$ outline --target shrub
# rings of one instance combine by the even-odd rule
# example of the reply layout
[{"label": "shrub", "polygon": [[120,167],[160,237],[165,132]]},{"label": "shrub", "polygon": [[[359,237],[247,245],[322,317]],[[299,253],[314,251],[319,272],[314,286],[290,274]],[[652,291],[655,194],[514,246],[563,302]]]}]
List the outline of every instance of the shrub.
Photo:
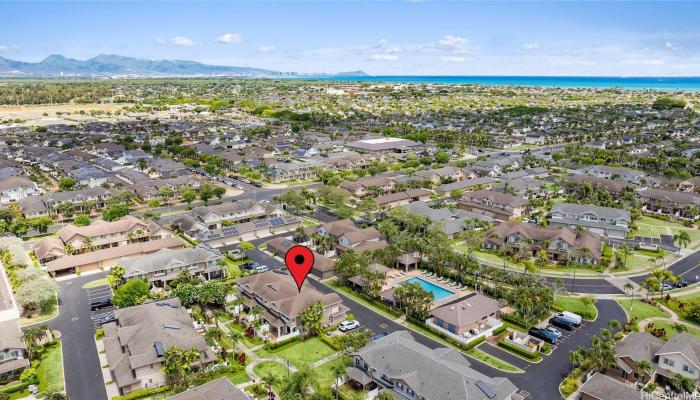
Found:
[{"label": "shrub", "polygon": [[284,347],[287,347],[297,343],[301,341],[301,336],[296,336],[291,338],[276,342],[277,343],[269,342],[265,344],[265,348],[268,350],[278,350]]},{"label": "shrub", "polygon": [[494,330],[493,331],[493,335],[498,335],[505,331],[507,328],[507,326],[506,325],[502,325]]},{"label": "shrub", "polygon": [[29,384],[36,383],[38,378],[36,369],[32,367],[28,368],[27,368],[23,371],[22,372],[20,376],[20,381],[23,383],[27,383]]},{"label": "shrub", "polygon": [[548,344],[550,343],[543,343],[540,349],[541,352],[545,354],[548,354],[551,350],[551,346]]},{"label": "shrub", "polygon": [[503,340],[498,342],[498,346],[508,350],[524,357],[530,360],[536,360],[540,358],[539,354],[535,351],[527,351],[523,349],[518,346],[514,345]]},{"label": "shrub", "polygon": [[501,316],[501,320],[509,322],[522,328],[526,330],[528,329],[527,323],[522,319],[512,314],[504,314]]},{"label": "shrub", "polygon": [[166,392],[172,389],[168,386],[163,386],[155,388],[147,388],[141,389],[134,391],[122,396],[116,396],[111,399],[113,400],[134,400],[152,396],[158,394]]},{"label": "shrub", "polygon": [[0,389],[0,393],[7,394],[19,392],[24,390],[31,384],[29,383],[21,383],[10,386],[1,388]]},{"label": "shrub", "polygon": [[560,387],[560,389],[563,395],[568,398],[568,397],[578,389],[578,384],[576,380],[570,377],[566,377],[568,378],[565,378]]},{"label": "shrub", "polygon": [[336,336],[330,337],[324,334],[319,336],[321,340],[335,350],[338,351],[340,350],[340,345],[338,342],[338,336]]}]

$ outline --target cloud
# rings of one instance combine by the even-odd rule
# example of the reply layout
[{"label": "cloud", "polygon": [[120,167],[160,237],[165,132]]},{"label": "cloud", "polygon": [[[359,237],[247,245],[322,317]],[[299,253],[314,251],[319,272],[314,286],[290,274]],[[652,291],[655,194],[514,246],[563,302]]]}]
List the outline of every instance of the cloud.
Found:
[{"label": "cloud", "polygon": [[666,64],[665,60],[657,59],[647,59],[643,60],[640,60],[640,63],[644,65],[650,65],[655,66],[664,65]]},{"label": "cloud", "polygon": [[242,35],[238,34],[235,34],[227,33],[217,38],[216,41],[219,43],[237,43],[242,41],[243,39]]},{"label": "cloud", "polygon": [[540,44],[536,42],[531,42],[527,43],[525,43],[521,46],[526,50],[535,50],[540,49]]},{"label": "cloud", "polygon": [[665,41],[664,47],[667,49],[674,50],[678,50],[679,48],[678,46],[673,43],[669,41],[667,41],[666,43]]},{"label": "cloud", "polygon": [[373,54],[369,56],[369,59],[373,61],[394,61],[398,60],[399,57],[397,55],[389,54]]},{"label": "cloud", "polygon": [[261,45],[263,46],[259,46],[257,50],[261,53],[267,53],[274,52],[275,50],[275,46],[271,45]]},{"label": "cloud", "polygon": [[177,36],[173,38],[172,39],[172,43],[177,46],[191,47],[200,45],[202,43],[193,40],[189,38],[181,36]]},{"label": "cloud", "polygon": [[456,54],[464,54],[473,53],[479,50],[479,46],[474,44],[471,40],[463,37],[452,35],[445,35],[442,39],[438,41],[435,47],[443,49],[449,50]]},{"label": "cloud", "polygon": [[155,39],[155,44],[158,45],[162,45],[166,44],[166,40],[164,38],[160,38],[160,37]]},{"label": "cloud", "polygon": [[5,52],[14,51],[18,49],[19,47],[16,45],[0,45],[0,52]]},{"label": "cloud", "polygon": [[465,61],[466,60],[465,57],[457,56],[444,56],[446,57],[441,57],[441,61],[447,63],[460,63]]}]

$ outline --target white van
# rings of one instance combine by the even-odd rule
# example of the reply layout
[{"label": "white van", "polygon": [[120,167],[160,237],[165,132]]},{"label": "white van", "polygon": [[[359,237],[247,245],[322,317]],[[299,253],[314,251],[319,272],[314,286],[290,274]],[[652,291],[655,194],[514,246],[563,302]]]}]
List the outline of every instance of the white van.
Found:
[{"label": "white van", "polygon": [[566,311],[561,312],[555,315],[572,323],[576,326],[580,325],[582,321],[582,317],[580,315]]}]

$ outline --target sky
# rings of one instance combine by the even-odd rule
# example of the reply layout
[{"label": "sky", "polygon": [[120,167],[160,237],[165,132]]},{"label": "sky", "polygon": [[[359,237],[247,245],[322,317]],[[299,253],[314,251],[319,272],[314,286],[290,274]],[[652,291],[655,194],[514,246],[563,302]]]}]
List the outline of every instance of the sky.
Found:
[{"label": "sky", "polygon": [[0,57],[36,62],[53,53],[85,60],[100,54],[115,54],[140,58],[192,60],[210,64],[257,67],[283,71],[310,73],[333,73],[358,70],[374,75],[526,75],[575,76],[700,76],[700,2],[567,1],[561,2],[436,2],[432,1],[338,2],[331,1],[183,2],[65,2],[4,2],[0,3]]}]

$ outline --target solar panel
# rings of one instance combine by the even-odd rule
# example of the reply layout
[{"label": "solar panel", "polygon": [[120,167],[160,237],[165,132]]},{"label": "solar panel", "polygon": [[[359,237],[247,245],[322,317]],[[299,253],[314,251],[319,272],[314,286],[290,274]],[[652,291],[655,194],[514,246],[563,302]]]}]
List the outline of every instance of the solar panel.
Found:
[{"label": "solar panel", "polygon": [[282,241],[282,245],[286,247],[290,247],[292,246],[292,242],[289,240],[286,239]]},{"label": "solar panel", "polygon": [[477,380],[476,385],[489,399],[493,399],[496,395],[496,393],[489,387],[483,382]]},{"label": "solar panel", "polygon": [[164,355],[164,350],[161,342],[157,341],[155,341],[154,344],[155,350],[158,357],[163,357]]},{"label": "solar panel", "polygon": [[273,227],[276,226],[284,225],[285,224],[284,219],[277,217],[279,218],[273,218],[269,220],[270,223]]}]

